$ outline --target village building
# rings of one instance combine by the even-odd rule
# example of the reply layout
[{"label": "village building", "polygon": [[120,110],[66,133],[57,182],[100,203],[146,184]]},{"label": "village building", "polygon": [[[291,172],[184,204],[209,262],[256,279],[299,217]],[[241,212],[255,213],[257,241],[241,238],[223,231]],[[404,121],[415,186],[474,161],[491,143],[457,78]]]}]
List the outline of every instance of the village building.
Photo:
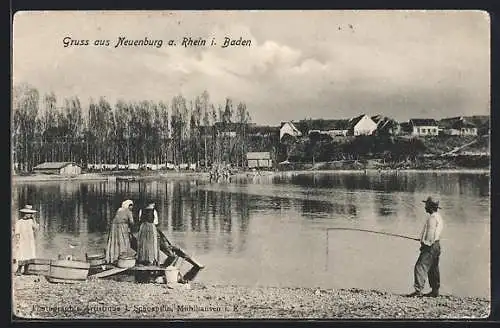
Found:
[{"label": "village building", "polygon": [[455,136],[478,136],[478,130],[475,124],[467,120],[463,117],[455,117],[453,118],[442,119],[439,123],[442,130],[443,134]]},{"label": "village building", "polygon": [[295,138],[301,137],[302,135],[301,131],[297,128],[293,122],[289,121],[290,122],[283,122],[281,123],[280,132],[280,142],[286,136],[292,137]]},{"label": "village building", "polygon": [[349,120],[349,130],[348,135],[358,136],[363,135],[372,135],[374,131],[376,131],[377,127],[377,123],[375,123],[367,114],[363,114],[359,116]]},{"label": "village building", "polygon": [[371,117],[371,118],[377,125],[376,134],[379,135],[393,136],[400,135],[402,131],[402,127],[401,126],[398,122],[391,118],[380,115],[376,115]]},{"label": "village building", "polygon": [[377,124],[367,115],[363,114],[359,116],[349,119],[332,119],[328,120],[322,119],[312,119],[302,120],[296,123],[288,122],[282,124],[280,131],[280,142],[287,135],[297,137],[314,134],[327,135],[333,138],[337,137],[371,135],[377,128]]},{"label": "village building", "polygon": [[271,158],[271,153],[269,152],[248,152],[247,155],[248,168],[270,168],[273,166],[273,162]]},{"label": "village building", "polygon": [[414,136],[418,137],[433,136],[437,136],[439,132],[439,129],[437,121],[433,119],[410,119],[409,124],[411,128],[411,135]]},{"label": "village building", "polygon": [[82,168],[78,165],[72,162],[45,162],[34,167],[34,172],[42,174],[49,174],[70,175],[78,175],[82,173]]},{"label": "village building", "polygon": [[313,129],[308,131],[308,134],[315,133],[323,134],[328,135],[332,138],[342,136],[347,136],[349,132],[349,120],[343,119],[338,120],[321,120],[321,124],[319,124],[318,129]]}]

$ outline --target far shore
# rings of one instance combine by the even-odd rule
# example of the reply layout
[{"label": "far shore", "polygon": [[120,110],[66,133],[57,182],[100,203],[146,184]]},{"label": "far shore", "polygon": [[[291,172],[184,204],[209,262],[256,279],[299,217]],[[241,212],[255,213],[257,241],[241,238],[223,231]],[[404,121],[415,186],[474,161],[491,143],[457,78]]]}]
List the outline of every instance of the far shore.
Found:
[{"label": "far shore", "polygon": [[[121,171],[115,172],[91,173],[85,173],[75,176],[54,175],[44,174],[22,175],[12,175],[12,183],[35,182],[70,181],[113,181],[121,179],[127,181],[150,180],[177,179],[208,179],[209,175],[208,172],[197,172],[187,171],[183,172],[167,171],[143,172]],[[460,168],[458,169],[338,169],[326,170],[322,169],[318,170],[293,170],[271,171],[261,171],[263,175],[259,176],[257,172],[249,171],[242,171],[232,175],[236,177],[268,177],[273,175],[304,174],[385,174],[414,173],[441,173],[446,174],[455,173],[490,174],[490,169],[480,168],[474,169]]]}]

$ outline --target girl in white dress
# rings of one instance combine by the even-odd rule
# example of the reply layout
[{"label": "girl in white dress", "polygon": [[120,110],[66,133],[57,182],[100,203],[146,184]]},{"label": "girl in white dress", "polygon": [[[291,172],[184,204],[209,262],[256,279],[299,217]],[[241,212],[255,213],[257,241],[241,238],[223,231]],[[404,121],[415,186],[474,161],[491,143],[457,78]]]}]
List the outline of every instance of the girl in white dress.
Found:
[{"label": "girl in white dress", "polygon": [[16,221],[15,228],[15,253],[14,255],[18,266],[17,273],[24,273],[26,268],[25,261],[37,258],[36,257],[35,232],[39,226],[34,217],[34,213],[38,212],[33,209],[31,205],[27,205],[22,209],[20,210],[21,214],[21,218]]}]

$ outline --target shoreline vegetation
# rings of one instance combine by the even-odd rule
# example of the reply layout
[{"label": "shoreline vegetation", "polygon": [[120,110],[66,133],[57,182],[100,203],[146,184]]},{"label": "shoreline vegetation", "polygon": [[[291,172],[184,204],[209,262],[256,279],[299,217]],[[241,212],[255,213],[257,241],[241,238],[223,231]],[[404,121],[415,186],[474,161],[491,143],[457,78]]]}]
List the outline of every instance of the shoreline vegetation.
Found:
[{"label": "shoreline vegetation", "polygon": [[74,284],[51,284],[42,276],[13,276],[13,313],[19,317],[30,319],[86,318],[95,319],[152,319],[227,318],[254,319],[262,318],[319,319],[477,319],[489,317],[492,302],[486,298],[445,295],[435,298],[409,298],[405,296],[377,290],[309,288],[218,285],[212,285],[196,282],[180,286],[170,286],[163,284],[139,284],[134,282],[109,280],[91,280]]},{"label": "shoreline vegetation", "polygon": [[[138,171],[109,171],[111,172],[89,173],[85,173],[74,176],[69,176],[53,174],[12,175],[12,182],[16,183],[25,182],[75,181],[113,181],[118,180],[127,181],[177,179],[209,179],[209,173],[201,171]],[[351,169],[326,169],[318,168],[300,169],[290,170],[268,171],[259,171],[262,173],[257,173],[253,171],[239,171],[233,174],[233,177],[240,178],[259,178],[285,174],[309,174],[313,173],[320,174],[388,174],[411,173],[442,173],[446,174],[455,173],[490,174],[490,168],[453,168],[431,169],[408,168],[404,169],[381,169],[373,168]]]},{"label": "shoreline vegetation", "polygon": [[[409,122],[398,122],[381,114],[370,117],[364,114],[356,118],[336,119],[319,119],[305,118],[297,122],[282,122],[270,125],[260,125],[252,121],[252,108],[248,108],[245,102],[227,97],[220,103],[214,103],[207,90],[191,98],[187,98],[181,94],[175,96],[169,101],[133,101],[117,100],[115,104],[109,102],[102,96],[95,98],[87,106],[83,106],[78,96],[59,100],[53,92],[42,94],[28,82],[14,85],[13,94],[12,163],[18,172],[30,172],[38,165],[48,162],[74,162],[86,168],[97,163],[160,163],[164,164],[181,163],[206,167],[226,162],[240,168],[255,165],[255,159],[248,161],[248,153],[267,153],[264,160],[270,160],[274,163],[304,163],[291,168],[298,171],[305,163],[383,160],[382,167],[429,169],[463,167],[471,168],[488,167],[490,162],[490,115],[476,115],[464,117],[443,118],[433,123],[443,132],[437,135],[429,135],[408,129]],[[371,132],[336,126],[359,119],[374,120]],[[472,131],[452,129],[455,120],[461,125],[475,126]],[[332,169],[356,169],[358,168],[334,164]]]},{"label": "shoreline vegetation", "polygon": [[[169,171],[165,170],[153,171],[135,171],[124,170],[120,171],[112,171],[92,173],[85,173],[73,176],[68,176],[56,174],[44,174],[12,175],[12,182],[33,182],[56,181],[111,181],[118,180],[127,181],[150,180],[177,179],[209,179],[209,173],[204,171]],[[284,174],[308,174],[312,173],[323,174],[388,174],[411,173],[467,173],[490,174],[490,168],[440,168],[436,169],[408,168],[399,169],[385,168],[360,168],[356,169],[350,168],[344,169],[340,168],[338,169],[324,168],[328,164],[322,163],[317,163],[316,167],[309,165],[302,165],[292,170],[260,171],[260,173],[256,171],[244,170],[238,171],[233,174],[233,177],[240,178],[258,178]]]}]

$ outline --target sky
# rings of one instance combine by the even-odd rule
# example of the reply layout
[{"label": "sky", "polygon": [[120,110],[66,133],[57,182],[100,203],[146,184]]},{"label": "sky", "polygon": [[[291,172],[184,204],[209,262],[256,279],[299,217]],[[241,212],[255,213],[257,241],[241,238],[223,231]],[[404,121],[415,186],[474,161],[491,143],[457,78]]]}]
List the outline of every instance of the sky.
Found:
[{"label": "sky", "polygon": [[[119,99],[133,101],[149,100],[170,102],[173,97],[180,94],[191,100],[206,90],[214,104],[223,105],[227,96],[235,103],[245,102],[254,123],[276,125],[283,121],[317,118],[331,119],[380,114],[402,121],[412,118],[437,118],[466,115],[484,115],[490,113],[490,19],[487,13],[480,11],[340,11],[165,11],[19,12],[14,16],[12,80],[14,84],[28,83],[37,88],[41,95],[54,91],[61,105],[64,98],[78,96],[84,105],[102,96],[113,104]],[[135,40],[162,40],[162,46],[114,47],[119,37]],[[206,45],[201,47],[182,47],[181,40],[185,37],[206,39]],[[225,38],[251,40],[250,46],[221,47]],[[65,37],[75,40],[89,40],[89,45],[63,46]],[[109,46],[94,46],[94,40],[109,40]],[[176,46],[167,46],[168,40],[174,40]]]}]

